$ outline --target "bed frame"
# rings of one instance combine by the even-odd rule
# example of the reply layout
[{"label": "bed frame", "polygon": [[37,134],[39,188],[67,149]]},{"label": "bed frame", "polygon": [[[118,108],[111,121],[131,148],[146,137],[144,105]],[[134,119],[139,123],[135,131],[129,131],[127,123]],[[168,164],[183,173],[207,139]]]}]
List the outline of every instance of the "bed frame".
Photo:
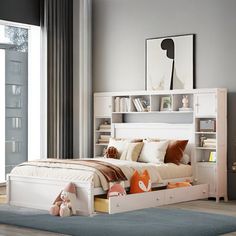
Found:
[{"label": "bed frame", "polygon": [[[55,198],[68,182],[69,181],[58,181],[54,179],[50,179],[34,177],[26,177],[9,174],[7,178],[7,189],[8,203],[12,205],[33,208],[37,209],[48,210]],[[194,171],[195,160],[194,162],[192,148],[194,139],[193,124],[156,124],[145,123],[139,124],[133,123],[114,124],[112,127],[112,136],[118,138],[138,138],[157,137],[163,139],[188,139],[189,141],[186,151],[191,157],[191,163]],[[93,182],[74,182],[77,189],[77,197],[78,199],[76,208],[77,210],[77,214],[84,215],[92,215],[94,212],[94,197],[105,193],[101,188],[94,188]],[[169,181],[179,181],[189,179],[189,175],[185,178],[168,180]],[[183,201],[187,200],[196,199],[197,194],[194,198],[186,198],[183,193]],[[169,201],[164,201],[162,205],[172,203]],[[167,181],[161,184],[166,186]],[[203,198],[201,193],[198,198]],[[110,211],[110,213],[114,213],[114,211]],[[137,193],[135,197],[138,198]],[[116,205],[118,208],[119,204]]]}]

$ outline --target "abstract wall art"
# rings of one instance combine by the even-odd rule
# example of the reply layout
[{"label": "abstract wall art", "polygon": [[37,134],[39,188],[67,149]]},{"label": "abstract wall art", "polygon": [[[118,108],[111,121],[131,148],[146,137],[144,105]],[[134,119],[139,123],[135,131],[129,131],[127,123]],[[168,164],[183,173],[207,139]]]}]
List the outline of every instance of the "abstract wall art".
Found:
[{"label": "abstract wall art", "polygon": [[146,90],[158,90],[181,89],[194,89],[194,37],[193,33],[188,35],[173,36],[158,38],[152,38],[146,40]]}]

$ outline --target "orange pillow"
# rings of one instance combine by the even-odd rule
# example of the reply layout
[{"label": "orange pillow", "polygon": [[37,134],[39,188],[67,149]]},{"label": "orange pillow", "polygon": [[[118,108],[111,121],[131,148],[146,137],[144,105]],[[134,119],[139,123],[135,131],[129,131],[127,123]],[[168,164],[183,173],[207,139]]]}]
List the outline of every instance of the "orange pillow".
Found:
[{"label": "orange pillow", "polygon": [[180,164],[180,160],[182,159],[184,151],[187,145],[188,141],[189,140],[171,140],[167,148],[165,157],[164,162],[167,163],[173,163],[178,165]]},{"label": "orange pillow", "polygon": [[147,192],[151,191],[151,182],[150,177],[147,170],[146,170],[140,175],[136,170],[134,173],[132,177],[131,176],[130,185],[130,193],[138,193]]}]

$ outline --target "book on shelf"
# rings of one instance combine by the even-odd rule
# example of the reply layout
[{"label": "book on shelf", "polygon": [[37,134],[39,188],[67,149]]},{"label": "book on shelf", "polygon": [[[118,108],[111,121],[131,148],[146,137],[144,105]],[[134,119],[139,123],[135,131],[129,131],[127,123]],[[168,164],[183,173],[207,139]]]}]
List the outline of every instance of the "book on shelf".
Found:
[{"label": "book on shelf", "polygon": [[136,111],[141,112],[142,111],[140,105],[141,104],[139,104],[137,99],[133,99],[133,102],[136,109]]},{"label": "book on shelf", "polygon": [[100,135],[100,138],[104,140],[109,140],[110,139],[110,135],[107,135],[104,134]]},{"label": "book on shelf", "polygon": [[210,152],[209,161],[210,162],[216,162],[216,152]]},{"label": "book on shelf", "polygon": [[107,140],[103,139],[99,138],[101,139],[98,139],[98,143],[101,144],[108,144],[109,143],[109,139]]},{"label": "book on shelf", "polygon": [[120,112],[120,97],[116,97],[115,100],[115,112]]},{"label": "book on shelf", "polygon": [[99,127],[100,131],[101,130],[111,129],[111,125],[109,124],[101,124]]},{"label": "book on shelf", "polygon": [[115,112],[126,112],[130,111],[130,98],[126,97],[116,97],[115,100]]},{"label": "book on shelf", "polygon": [[204,140],[204,142],[211,143],[216,143],[216,139],[210,138],[208,138]]},{"label": "book on shelf", "polygon": [[216,139],[208,138],[204,140],[203,141],[203,147],[210,147],[215,148],[216,146]]},{"label": "book on shelf", "polygon": [[143,112],[147,111],[147,103],[145,99],[141,98],[134,98],[133,101],[135,107],[138,112]]}]

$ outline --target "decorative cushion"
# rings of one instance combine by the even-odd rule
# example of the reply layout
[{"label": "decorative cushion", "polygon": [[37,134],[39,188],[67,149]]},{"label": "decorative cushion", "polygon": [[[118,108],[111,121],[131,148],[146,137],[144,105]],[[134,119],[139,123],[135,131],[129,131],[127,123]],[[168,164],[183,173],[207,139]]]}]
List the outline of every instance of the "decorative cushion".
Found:
[{"label": "decorative cushion", "polygon": [[138,159],[143,146],[143,142],[138,142],[136,143],[128,143],[120,158],[121,160],[134,161],[136,162]]},{"label": "decorative cushion", "polygon": [[134,173],[132,177],[131,176],[130,185],[130,193],[138,193],[147,192],[151,191],[151,182],[150,177],[147,170],[143,170],[145,171],[140,175],[136,170]]},{"label": "decorative cushion", "polygon": [[159,163],[163,163],[166,152],[166,150],[168,146],[169,141],[167,139],[166,141],[154,142],[149,142],[145,141],[139,158],[138,161],[143,162]]},{"label": "decorative cushion", "polygon": [[168,147],[166,151],[165,159],[165,163],[173,163],[179,165],[184,153],[184,151],[187,145],[188,141],[189,140],[172,140],[171,142],[170,140]]},{"label": "decorative cushion", "polygon": [[123,186],[119,183],[114,183],[110,188],[107,195],[107,198],[115,196],[125,196],[126,194],[126,192]]},{"label": "decorative cushion", "polygon": [[107,158],[111,158],[116,159],[118,158],[118,151],[115,147],[111,146],[107,148],[105,153],[105,157]]}]

